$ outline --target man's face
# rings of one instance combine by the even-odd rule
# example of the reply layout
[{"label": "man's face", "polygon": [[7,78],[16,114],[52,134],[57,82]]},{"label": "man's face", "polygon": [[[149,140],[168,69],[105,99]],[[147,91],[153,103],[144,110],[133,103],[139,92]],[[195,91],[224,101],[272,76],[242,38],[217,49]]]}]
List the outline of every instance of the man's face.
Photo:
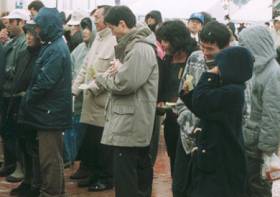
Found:
[{"label": "man's face", "polygon": [[210,60],[214,59],[215,55],[219,53],[221,49],[220,49],[216,43],[212,43],[200,42],[200,48],[202,51],[206,60]]},{"label": "man's face", "polygon": [[124,36],[128,31],[128,29],[124,21],[121,20],[117,26],[110,24],[108,24],[108,26],[111,30],[114,36],[115,34],[116,38],[120,38]]},{"label": "man's face", "polygon": [[276,31],[280,30],[280,21],[276,21],[275,20],[274,25],[275,30],[278,30]]},{"label": "man's face", "polygon": [[191,33],[195,34],[199,33],[202,29],[202,25],[200,21],[196,19],[190,19],[188,23],[188,27],[189,27]]},{"label": "man's face", "polygon": [[106,26],[104,22],[104,14],[103,16],[104,9],[102,8],[98,9],[97,9],[94,14],[93,16],[94,18],[94,22],[96,26],[97,31],[100,31],[106,28]]},{"label": "man's face", "polygon": [[36,18],[34,17],[39,13],[33,8],[32,8],[28,11],[30,11],[32,18]]},{"label": "man's face", "polygon": [[9,19],[9,22],[7,26],[7,29],[10,37],[13,37],[19,35],[22,31],[22,29],[24,25],[25,24],[23,20],[13,19]]},{"label": "man's face", "polygon": [[86,44],[87,43],[90,41],[92,33],[88,28],[85,28],[82,33],[83,35],[83,40]]}]

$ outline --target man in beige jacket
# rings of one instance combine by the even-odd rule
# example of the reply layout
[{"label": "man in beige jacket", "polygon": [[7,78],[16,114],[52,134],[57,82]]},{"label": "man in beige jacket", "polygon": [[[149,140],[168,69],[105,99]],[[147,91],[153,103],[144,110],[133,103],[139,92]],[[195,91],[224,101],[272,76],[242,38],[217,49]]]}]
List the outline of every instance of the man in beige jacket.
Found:
[{"label": "man in beige jacket", "polygon": [[105,19],[114,34],[118,39],[118,44],[115,49],[117,60],[114,61],[111,68],[103,74],[96,77],[96,83],[111,92],[106,107],[106,120],[102,142],[104,144],[113,146],[114,152],[114,173],[116,197],[150,197],[153,177],[151,161],[149,154],[149,147],[151,140],[153,128],[157,98],[158,86],[158,67],[155,52],[155,46],[156,40],[154,35],[147,26],[136,26],[136,17],[128,7],[122,6],[116,6],[111,9]]},{"label": "man in beige jacket", "polygon": [[105,105],[108,95],[104,88],[97,86],[95,82],[95,75],[104,73],[110,66],[110,62],[114,60],[114,47],[116,44],[116,38],[113,36],[111,31],[104,22],[104,17],[110,9],[110,6],[102,6],[97,8],[96,12],[94,14],[95,23],[97,31],[96,37],[81,69],[73,84],[72,91],[74,95],[77,95],[83,90],[84,97],[80,121],[85,129],[85,135],[79,152],[82,162],[86,165],[90,172],[90,176],[88,180],[82,180],[77,184],[81,187],[88,187],[89,191],[100,191],[112,188],[112,152],[109,146],[105,146],[100,143],[103,132],[105,121]]}]

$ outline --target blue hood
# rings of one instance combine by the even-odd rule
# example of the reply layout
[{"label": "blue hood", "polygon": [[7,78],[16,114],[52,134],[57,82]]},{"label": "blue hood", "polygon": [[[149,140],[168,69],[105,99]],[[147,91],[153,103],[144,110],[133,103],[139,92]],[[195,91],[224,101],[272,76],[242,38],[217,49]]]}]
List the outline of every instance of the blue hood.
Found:
[{"label": "blue hood", "polygon": [[59,13],[56,8],[41,8],[38,14],[35,19],[35,22],[37,26],[41,29],[41,33],[40,31],[39,35],[42,41],[48,42],[52,42],[59,38],[63,35],[63,24]]}]

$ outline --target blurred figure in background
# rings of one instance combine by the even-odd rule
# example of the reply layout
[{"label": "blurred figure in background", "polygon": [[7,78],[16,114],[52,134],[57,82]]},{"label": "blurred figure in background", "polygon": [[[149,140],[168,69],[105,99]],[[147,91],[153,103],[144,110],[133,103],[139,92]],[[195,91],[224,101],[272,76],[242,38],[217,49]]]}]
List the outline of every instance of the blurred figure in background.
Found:
[{"label": "blurred figure in background", "polygon": [[81,12],[79,11],[75,11],[71,14],[71,18],[70,20],[67,24],[70,28],[70,36],[68,41],[68,45],[71,53],[80,43],[84,42],[83,41],[82,33],[80,25],[81,20],[86,16]]},{"label": "blurred figure in background", "polygon": [[[161,122],[161,118],[164,114],[165,113],[161,113],[159,108],[157,108],[154,125],[153,134],[150,147],[150,151],[152,162],[153,167],[154,165],[157,157],[158,147],[160,136]],[[158,105],[161,105],[162,99],[162,84],[163,86],[162,79],[162,67],[163,61],[165,54],[164,50],[163,50],[160,42],[157,38],[156,45],[156,52],[158,64],[159,74],[158,98]],[[150,12],[145,16],[145,22],[153,33],[154,33],[156,37],[156,31],[162,23],[162,16],[160,12],[156,10],[154,10]]]},{"label": "blurred figure in background", "polygon": [[[15,196],[19,196],[38,197],[40,193],[40,176],[41,178],[40,171],[38,145],[37,134],[35,129],[27,125],[19,124],[20,130],[18,133],[18,145],[20,152],[23,168],[24,174],[24,178],[20,185],[15,188],[11,190],[10,195]],[[22,58],[18,60],[17,65],[21,65],[16,71],[16,80],[14,85],[16,94],[20,93],[24,95],[31,81],[33,71],[40,51],[41,45],[38,33],[35,32],[36,25],[28,23],[24,26],[24,30],[26,34],[26,38],[27,48],[22,51],[20,55]],[[22,104],[19,109],[19,115],[21,110]]]},{"label": "blurred figure in background", "polygon": [[[73,111],[73,128],[64,133],[65,156],[64,154],[65,163],[69,162],[73,163],[76,159],[80,160],[79,155],[77,158],[78,151],[82,141],[84,134],[82,127],[80,127],[80,118],[82,107],[83,100],[82,91],[78,96],[73,98],[73,102],[74,106]],[[90,18],[88,17],[82,19],[80,24],[82,29],[83,37],[83,42],[76,47],[71,54],[72,76],[73,81],[77,76],[84,62],[84,60],[89,51],[91,47],[96,34],[95,26]],[[71,176],[70,178],[76,178]]]},{"label": "blurred figure in background", "polygon": [[[20,128],[17,124],[17,119],[20,102],[21,102],[22,94],[16,92],[14,84],[17,79],[16,76],[16,70],[22,66],[18,63],[22,57],[21,51],[26,50],[26,44],[25,35],[23,29],[25,22],[29,20],[29,16],[22,10],[18,9],[14,9],[9,15],[3,18],[6,19],[10,22],[7,26],[7,30],[10,38],[10,42],[6,43],[4,47],[6,60],[5,63],[5,79],[2,85],[2,96],[1,98],[3,103],[2,120],[1,136],[3,141],[4,157],[4,164],[0,170],[0,176],[4,176],[8,178],[8,181],[17,182],[23,179],[22,169],[19,162],[20,160],[20,154],[17,154],[17,134]],[[13,174],[9,176],[12,172]]]},{"label": "blurred figure in background", "polygon": [[34,20],[34,19],[37,15],[40,9],[44,7],[45,7],[43,3],[41,3],[43,2],[39,0],[35,0],[31,2],[28,6],[28,10],[30,11],[31,15],[31,19]]},{"label": "blurred figure in background", "polygon": [[188,20],[188,26],[189,30],[191,33],[191,37],[195,39],[198,43],[199,41],[199,33],[202,29],[204,22],[205,19],[203,14],[199,12],[200,13],[195,13],[191,14],[191,15]]},{"label": "blurred figure in background", "polygon": [[280,16],[279,16],[275,18],[274,17],[273,24],[273,28],[271,30],[272,37],[274,41],[275,45],[275,49],[276,48],[280,47]]},{"label": "blurred figure in background", "polygon": [[5,25],[2,21],[1,19],[0,22],[0,45],[2,45],[2,46],[6,44],[9,39],[8,33],[7,29]]}]

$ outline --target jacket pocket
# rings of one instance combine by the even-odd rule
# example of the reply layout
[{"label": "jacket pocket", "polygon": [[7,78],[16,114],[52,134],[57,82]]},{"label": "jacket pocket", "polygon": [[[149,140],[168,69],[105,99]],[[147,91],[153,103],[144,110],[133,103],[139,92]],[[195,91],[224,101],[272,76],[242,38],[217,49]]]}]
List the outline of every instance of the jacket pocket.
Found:
[{"label": "jacket pocket", "polygon": [[207,173],[212,173],[216,171],[217,166],[217,162],[218,154],[215,147],[210,147],[212,148],[199,148],[197,152],[197,161],[198,167],[202,172]]},{"label": "jacket pocket", "polygon": [[132,132],[134,122],[135,106],[119,105],[115,105],[113,106],[112,107],[112,116],[111,127],[115,135],[125,135],[131,132]]},{"label": "jacket pocket", "polygon": [[246,146],[256,146],[258,143],[259,134],[259,130],[258,123],[254,122],[250,120],[248,120],[245,128],[244,133],[243,131],[244,142]]},{"label": "jacket pocket", "polygon": [[111,64],[112,59],[111,59],[108,57],[99,57],[96,61],[95,67],[96,71],[96,72],[101,73],[106,71],[111,65],[110,62]]}]

